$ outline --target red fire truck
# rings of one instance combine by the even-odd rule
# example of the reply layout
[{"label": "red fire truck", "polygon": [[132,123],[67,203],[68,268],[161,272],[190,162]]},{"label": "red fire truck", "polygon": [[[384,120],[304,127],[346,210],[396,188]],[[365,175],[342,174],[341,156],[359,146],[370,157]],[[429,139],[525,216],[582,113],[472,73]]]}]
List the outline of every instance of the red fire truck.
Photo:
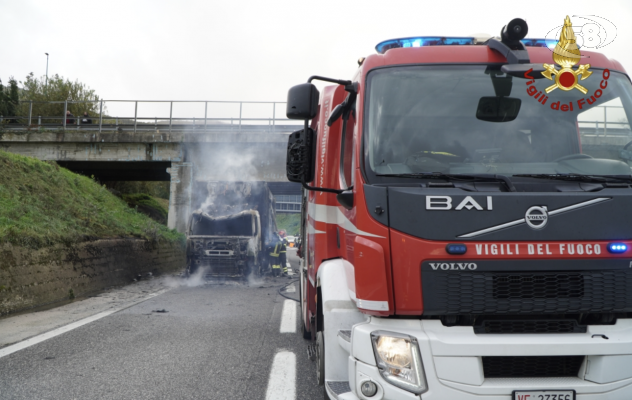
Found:
[{"label": "red fire truck", "polygon": [[[358,61],[360,67],[350,81],[315,76],[288,91],[287,117],[306,121],[304,129],[291,134],[288,143],[287,175],[289,180],[303,184],[301,299],[303,334],[316,361],[319,383],[325,385],[326,399],[422,399],[577,400],[632,399],[632,151],[628,151],[632,138],[632,85],[621,64],[601,54],[581,51],[582,59],[563,58],[564,51],[577,53],[572,31],[567,31],[562,51],[552,52],[558,41],[526,38],[527,24],[517,18],[504,27],[499,38],[414,37],[380,42],[376,53]],[[311,80],[333,82],[319,93]]]}]

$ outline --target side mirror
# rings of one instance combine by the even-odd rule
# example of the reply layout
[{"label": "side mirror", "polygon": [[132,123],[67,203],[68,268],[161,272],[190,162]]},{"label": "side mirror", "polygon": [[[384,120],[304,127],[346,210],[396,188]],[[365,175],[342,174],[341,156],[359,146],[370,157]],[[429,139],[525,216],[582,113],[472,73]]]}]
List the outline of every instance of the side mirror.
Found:
[{"label": "side mirror", "polygon": [[476,118],[480,120],[491,122],[507,122],[515,120],[519,112],[521,104],[521,100],[517,98],[505,97],[499,97],[492,96],[488,97],[482,97],[479,101],[478,107],[476,113]]},{"label": "side mirror", "polygon": [[288,92],[286,115],[288,119],[308,120],[314,118],[317,114],[319,97],[319,93],[316,87],[310,83],[304,83],[292,87]]},{"label": "side mirror", "polygon": [[314,180],[315,166],[315,132],[310,128],[294,132],[289,136],[287,149],[286,168],[287,179],[292,182],[305,183],[310,182]]}]

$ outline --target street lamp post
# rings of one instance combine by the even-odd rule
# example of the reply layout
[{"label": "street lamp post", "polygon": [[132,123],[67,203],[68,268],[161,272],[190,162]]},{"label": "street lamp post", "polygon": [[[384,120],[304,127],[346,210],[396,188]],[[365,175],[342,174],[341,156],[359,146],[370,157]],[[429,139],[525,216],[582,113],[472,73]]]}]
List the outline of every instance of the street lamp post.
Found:
[{"label": "street lamp post", "polygon": [[49,53],[45,53],[47,57],[46,74],[46,87],[47,89],[48,73],[48,67]]}]

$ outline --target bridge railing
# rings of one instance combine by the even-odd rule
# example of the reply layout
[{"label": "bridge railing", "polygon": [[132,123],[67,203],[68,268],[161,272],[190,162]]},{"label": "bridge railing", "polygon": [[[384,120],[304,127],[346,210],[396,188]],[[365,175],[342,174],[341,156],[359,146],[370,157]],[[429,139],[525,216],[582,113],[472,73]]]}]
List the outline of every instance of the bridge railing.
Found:
[{"label": "bridge railing", "polygon": [[626,117],[623,106],[596,106],[588,112],[592,113],[584,116],[580,115],[578,125],[582,134],[602,136],[628,136],[632,135],[630,123]]},{"label": "bridge railing", "polygon": [[[136,131],[157,131],[161,130],[174,131],[192,130],[201,131],[225,130],[242,131],[287,131],[288,126],[293,128],[300,124],[284,117],[279,119],[276,114],[285,112],[285,102],[227,101],[145,100],[123,100],[75,101],[62,101],[40,102],[31,101],[21,102],[18,116],[4,117],[0,115],[0,123],[3,128],[17,130],[40,128],[88,130],[113,130],[122,129]],[[579,116],[578,124],[582,134],[588,134],[608,136],[627,136],[632,135],[630,124],[623,111],[623,106],[596,106],[585,114]],[[139,106],[158,105],[168,105],[168,116],[148,116],[139,114]],[[89,109],[97,110],[98,114],[90,116],[91,124],[82,124],[82,115],[66,116],[66,112],[71,109],[76,111]],[[106,110],[106,105],[122,106],[133,106],[133,115],[112,114]],[[187,116],[174,116],[174,105],[188,105]],[[209,105],[224,109],[221,113],[209,112]],[[245,112],[250,105],[259,108],[259,113]],[[55,112],[48,115],[42,115],[39,111]],[[192,111],[197,106],[198,112]],[[228,106],[234,109],[229,111]],[[263,114],[260,107],[264,108]]]},{"label": "bridge railing", "polygon": [[[287,130],[285,126],[295,126],[300,124],[284,117],[277,117],[277,113],[285,113],[285,102],[229,101],[145,100],[122,100],[74,101],[69,100],[44,102],[28,101],[21,102],[18,116],[0,116],[0,123],[3,128],[15,130],[41,128],[88,129],[101,131],[122,128],[135,131],[179,130],[228,130],[241,131],[264,130],[268,131]],[[169,115],[149,116],[139,114],[139,105],[144,106],[159,104],[168,105]],[[107,112],[106,105],[133,105],[134,110],[133,115],[118,115]],[[74,110],[79,114],[78,110],[90,110],[98,110],[98,114],[91,113],[88,123],[82,122],[83,115],[67,115],[67,111]],[[174,116],[174,105],[188,105],[189,116]],[[220,114],[209,112],[209,105],[222,107],[225,111]],[[259,113],[248,112],[244,110],[249,106],[257,106]],[[47,111],[51,115],[42,115],[41,110]],[[196,105],[199,111],[191,111]],[[229,106],[234,109],[228,111]]]}]

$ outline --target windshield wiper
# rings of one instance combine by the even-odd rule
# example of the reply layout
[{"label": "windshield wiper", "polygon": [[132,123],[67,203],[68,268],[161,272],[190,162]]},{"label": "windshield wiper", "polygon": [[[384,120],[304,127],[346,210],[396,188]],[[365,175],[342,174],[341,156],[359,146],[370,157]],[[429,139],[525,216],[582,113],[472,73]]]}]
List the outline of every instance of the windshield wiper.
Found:
[{"label": "windshield wiper", "polygon": [[500,182],[504,184],[510,192],[515,192],[517,191],[511,180],[507,176],[496,174],[448,174],[436,172],[423,172],[419,173],[389,174],[377,174],[377,176],[388,177],[392,177],[432,179],[434,178],[452,181],[479,182],[491,181]]},{"label": "windshield wiper", "polygon": [[632,183],[632,175],[602,175],[580,174],[568,173],[570,174],[514,174],[513,177],[526,177],[540,179],[560,180],[571,181],[576,181],[596,183],[621,182]]}]

